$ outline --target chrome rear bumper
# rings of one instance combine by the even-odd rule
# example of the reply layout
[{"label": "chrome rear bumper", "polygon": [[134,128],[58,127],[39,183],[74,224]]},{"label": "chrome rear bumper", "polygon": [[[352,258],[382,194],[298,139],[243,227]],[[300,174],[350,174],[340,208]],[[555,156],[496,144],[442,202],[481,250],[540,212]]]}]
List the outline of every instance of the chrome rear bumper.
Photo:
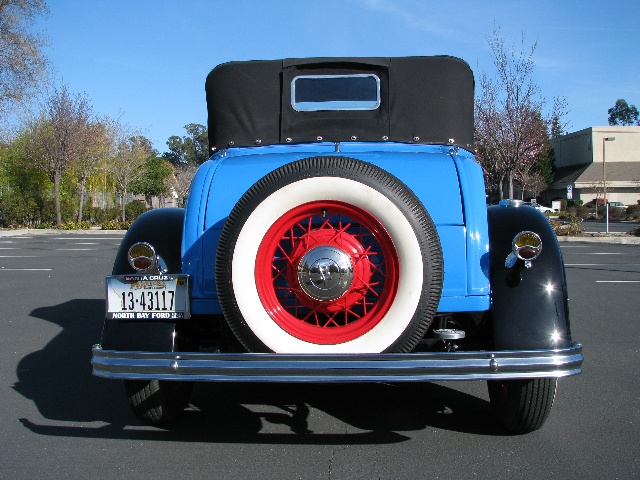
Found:
[{"label": "chrome rear bumper", "polygon": [[383,382],[457,380],[482,380],[562,377],[581,373],[582,357],[582,344],[574,343],[570,348],[553,350],[509,351],[476,351],[398,354],[355,354],[351,355],[215,353],[161,353],[103,350],[100,345],[94,345],[92,362],[94,375],[116,379],[149,379],[195,381],[301,382]]}]

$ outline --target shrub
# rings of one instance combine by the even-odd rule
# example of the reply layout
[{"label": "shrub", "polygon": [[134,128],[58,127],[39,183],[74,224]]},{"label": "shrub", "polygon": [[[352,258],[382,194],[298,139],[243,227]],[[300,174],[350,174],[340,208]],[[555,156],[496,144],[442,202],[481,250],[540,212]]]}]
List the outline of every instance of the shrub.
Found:
[{"label": "shrub", "polygon": [[628,235],[633,236],[640,237],[640,226],[637,226],[628,232]]},{"label": "shrub", "polygon": [[564,223],[552,220],[549,220],[552,226],[557,237],[558,236],[573,236],[582,235],[585,229],[579,225],[576,221],[569,223]]},{"label": "shrub", "polygon": [[[608,210],[609,210],[609,219],[612,220],[622,220],[626,219],[627,215],[626,209],[623,208],[613,207],[610,206]],[[604,209],[603,213],[603,217],[606,217],[606,209]]]},{"label": "shrub", "polygon": [[568,220],[572,222],[577,222],[589,217],[591,213],[590,209],[586,206],[580,204],[573,206],[567,206],[566,211],[564,211],[559,214],[559,218],[563,220]]},{"label": "shrub", "polygon": [[144,202],[139,200],[134,200],[130,202],[125,206],[125,216],[126,220],[130,221],[134,220],[147,210],[146,206]]},{"label": "shrub", "polygon": [[94,207],[85,207],[83,213],[83,218],[93,224],[99,225],[107,221],[120,219],[121,211],[120,207],[110,207],[106,208]]},{"label": "shrub", "polygon": [[62,230],[71,230],[86,229],[90,229],[93,225],[89,222],[81,221],[83,222],[71,221],[55,227],[56,228]]},{"label": "shrub", "polygon": [[627,208],[627,215],[629,219],[640,219],[640,205],[632,205]]},{"label": "shrub", "polygon": [[33,228],[38,229],[48,229],[55,228],[54,224],[52,223],[43,222],[33,226]]},{"label": "shrub", "polygon": [[38,227],[42,223],[50,224],[55,221],[55,212],[53,208],[53,202],[48,199],[40,199],[28,198],[15,194],[8,194],[0,197],[0,227],[9,227],[24,226],[34,228]]},{"label": "shrub", "polygon": [[116,220],[111,220],[102,223],[101,228],[104,230],[127,230],[130,226],[132,222],[130,221],[126,221],[124,222]]}]

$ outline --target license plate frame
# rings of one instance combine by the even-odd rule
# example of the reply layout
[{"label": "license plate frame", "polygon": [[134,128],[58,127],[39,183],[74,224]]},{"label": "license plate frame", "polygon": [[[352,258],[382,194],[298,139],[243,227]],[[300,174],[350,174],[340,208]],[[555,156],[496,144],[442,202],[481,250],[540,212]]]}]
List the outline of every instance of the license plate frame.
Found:
[{"label": "license plate frame", "polygon": [[129,275],[111,275],[106,277],[106,315],[107,319],[128,320],[150,320],[154,321],[190,319],[189,284],[189,276],[184,274],[131,274]]}]

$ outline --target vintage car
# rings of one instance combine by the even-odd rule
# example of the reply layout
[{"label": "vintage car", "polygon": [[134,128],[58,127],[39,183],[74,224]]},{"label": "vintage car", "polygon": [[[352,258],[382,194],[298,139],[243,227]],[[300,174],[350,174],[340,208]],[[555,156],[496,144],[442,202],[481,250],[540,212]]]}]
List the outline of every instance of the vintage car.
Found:
[{"label": "vintage car", "polygon": [[211,158],[200,167],[192,183],[185,209],[155,209],[140,216],[125,235],[106,284],[107,310],[100,344],[93,346],[93,374],[124,381],[128,401],[136,416],[149,423],[171,422],[187,406],[194,382],[391,382],[451,380],[487,380],[491,406],[497,420],[509,431],[521,433],[539,429],[551,410],[558,378],[581,373],[582,345],[572,341],[563,260],[552,228],[542,213],[515,200],[487,208],[482,170],[474,157],[474,77],[466,62],[454,57],[436,56],[399,58],[314,58],[224,63],[207,75],[206,90]]}]

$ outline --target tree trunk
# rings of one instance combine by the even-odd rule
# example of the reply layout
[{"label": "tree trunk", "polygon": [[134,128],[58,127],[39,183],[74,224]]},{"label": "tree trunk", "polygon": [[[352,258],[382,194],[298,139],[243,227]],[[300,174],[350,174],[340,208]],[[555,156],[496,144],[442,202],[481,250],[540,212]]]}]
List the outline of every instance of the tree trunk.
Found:
[{"label": "tree trunk", "polygon": [[508,177],[508,198],[513,200],[514,196],[514,189],[513,176],[513,172],[509,172]]},{"label": "tree trunk", "polygon": [[54,200],[56,215],[56,225],[60,226],[62,224],[61,219],[60,197],[60,193],[61,173],[57,170],[54,174]]},{"label": "tree trunk", "polygon": [[125,214],[125,204],[126,194],[127,192],[125,187],[122,192],[121,202],[122,210],[122,221],[124,222],[126,221]]},{"label": "tree trunk", "polygon": [[78,215],[77,219],[78,223],[82,222],[83,212],[84,197],[86,178],[82,178],[80,182],[79,204],[79,208]]}]

